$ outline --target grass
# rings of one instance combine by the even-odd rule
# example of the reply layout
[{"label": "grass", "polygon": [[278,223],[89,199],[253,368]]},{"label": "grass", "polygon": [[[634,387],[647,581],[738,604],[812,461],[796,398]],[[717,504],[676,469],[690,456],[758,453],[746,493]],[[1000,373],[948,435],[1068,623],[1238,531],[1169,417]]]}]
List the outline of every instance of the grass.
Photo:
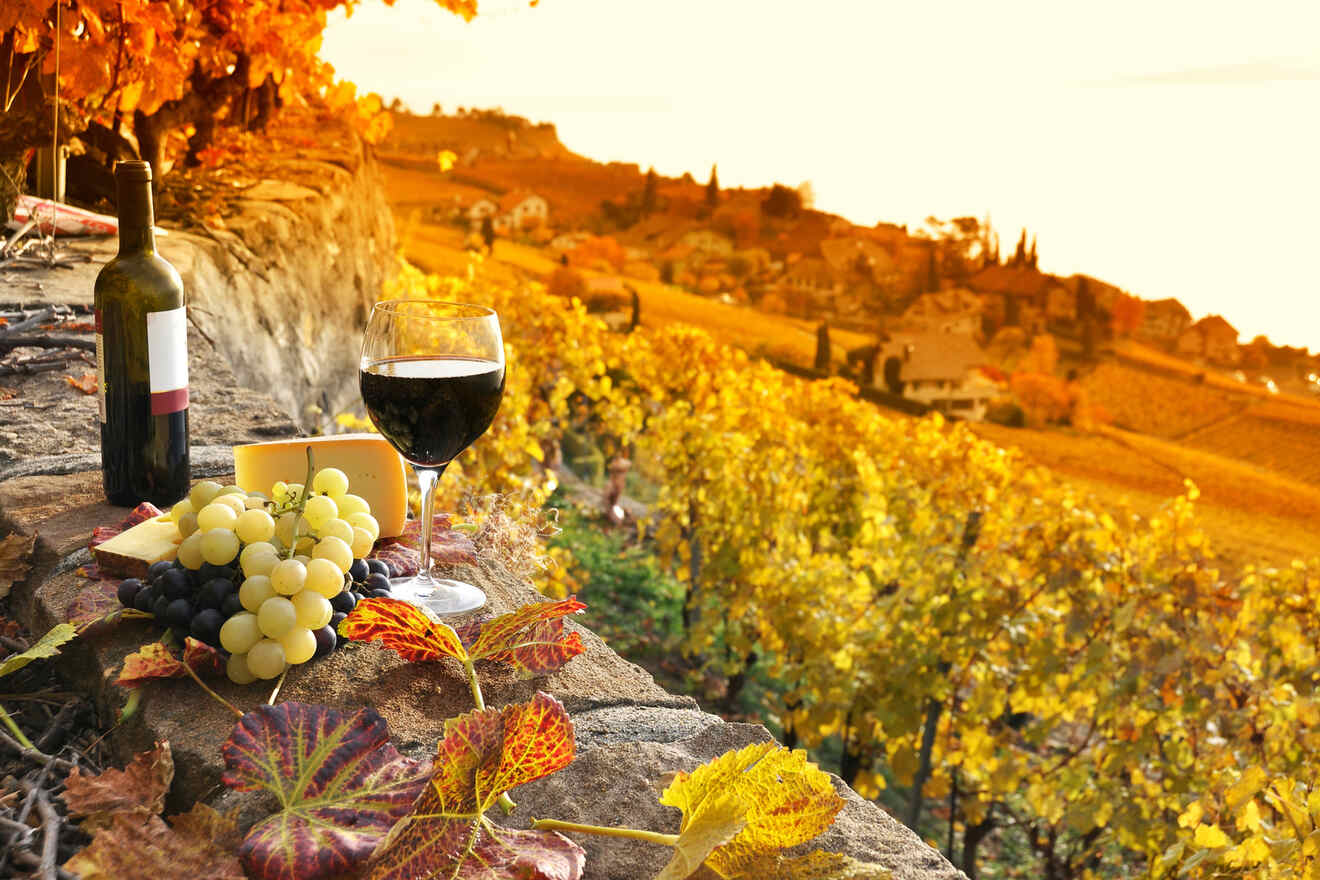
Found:
[{"label": "grass", "polygon": [[568,549],[578,564],[577,576],[582,588],[578,595],[588,606],[582,620],[615,650],[646,669],[658,679],[686,691],[678,663],[683,639],[682,610],[685,589],[678,581],[661,569],[652,552],[625,530],[605,528],[601,520],[590,519],[560,498],[550,501],[559,505],[561,531],[550,544]]}]

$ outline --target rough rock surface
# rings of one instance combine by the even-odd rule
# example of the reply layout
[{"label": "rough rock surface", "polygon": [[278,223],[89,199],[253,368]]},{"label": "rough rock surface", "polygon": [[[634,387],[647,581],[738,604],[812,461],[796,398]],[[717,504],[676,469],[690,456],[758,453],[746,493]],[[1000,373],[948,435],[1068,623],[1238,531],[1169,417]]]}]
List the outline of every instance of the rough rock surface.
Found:
[{"label": "rough rock surface", "polygon": [[[272,162],[266,170],[282,179],[245,178],[229,181],[238,197],[228,204],[229,215],[157,238],[159,251],[182,274],[189,310],[190,379],[195,397],[209,385],[239,395],[243,389],[259,389],[284,413],[308,430],[358,403],[357,374],[362,328],[393,260],[393,224],[378,169],[359,142],[336,140],[333,149],[305,149]],[[57,304],[91,307],[95,274],[116,253],[118,243],[112,238],[60,240],[61,248],[88,261],[51,271],[0,268],[0,303],[30,307]],[[53,414],[45,396],[32,399],[54,423],[56,438],[97,444],[87,428],[79,429],[81,409],[67,418]],[[31,454],[22,443],[0,433],[0,457]],[[15,377],[0,377],[0,386],[16,387]],[[256,399],[243,402],[258,419]],[[0,425],[9,422],[9,409],[0,409]],[[62,401],[73,390],[63,385]]]}]

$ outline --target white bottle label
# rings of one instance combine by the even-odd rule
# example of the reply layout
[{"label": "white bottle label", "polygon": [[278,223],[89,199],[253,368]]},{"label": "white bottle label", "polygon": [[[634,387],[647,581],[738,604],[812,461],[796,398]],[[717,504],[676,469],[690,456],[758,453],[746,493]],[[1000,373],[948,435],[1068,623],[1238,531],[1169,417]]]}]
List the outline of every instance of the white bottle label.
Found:
[{"label": "white bottle label", "polygon": [[147,313],[147,332],[152,416],[182,411],[188,407],[188,390],[187,327],[185,306],[171,310]]}]

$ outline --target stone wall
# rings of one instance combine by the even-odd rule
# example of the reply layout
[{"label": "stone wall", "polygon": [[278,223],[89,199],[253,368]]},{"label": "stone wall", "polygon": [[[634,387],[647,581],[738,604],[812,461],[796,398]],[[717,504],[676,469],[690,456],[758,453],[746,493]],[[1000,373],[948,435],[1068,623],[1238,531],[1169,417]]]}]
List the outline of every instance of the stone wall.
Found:
[{"label": "stone wall", "polygon": [[[357,339],[391,253],[389,220],[371,161],[360,154],[356,162],[306,160],[289,166],[289,180],[264,180],[246,192],[237,212],[203,234],[172,233],[161,249],[186,277],[192,305],[191,358],[194,477],[226,475],[232,468],[229,444],[297,432],[284,411],[299,415],[310,400],[331,413],[356,400]],[[538,688],[560,698],[574,719],[579,757],[568,769],[513,791],[521,807],[507,823],[522,828],[534,816],[674,832],[679,813],[657,803],[666,773],[689,770],[727,750],[770,738],[760,725],[727,724],[686,697],[668,694],[643,670],[619,657],[587,629],[574,623],[588,650],[554,675],[523,682],[496,667],[482,670],[485,697],[491,708],[525,700]],[[65,618],[69,604],[90,583],[78,573],[92,527],[119,522],[127,511],[106,505],[100,491],[95,429],[95,399],[72,390],[57,373],[4,379],[15,395],[0,412],[5,432],[0,448],[0,533],[37,534],[34,568],[8,599],[8,611],[36,634]],[[322,703],[350,710],[369,704],[386,717],[400,751],[417,756],[431,752],[447,718],[472,709],[460,666],[451,663],[407,664],[377,646],[353,645],[289,675],[280,699]],[[260,798],[224,792],[218,746],[229,734],[233,717],[186,679],[149,684],[138,714],[112,732],[110,741],[122,759],[163,739],[172,742],[176,768],[171,813],[200,798],[224,808],[238,807],[249,823],[260,815]],[[846,805],[833,828],[811,844],[885,866],[900,880],[962,878],[933,848],[835,778]],[[71,643],[55,662],[72,686],[91,694],[106,720],[120,709],[127,695],[111,683],[124,656],[160,633],[144,622],[128,622]],[[95,261],[74,270],[0,278],[6,301],[89,303],[96,264],[113,253],[113,244],[84,243],[76,247]],[[655,876],[669,855],[658,845],[581,835],[590,880],[642,880]],[[489,575],[489,566],[457,571],[487,588],[490,612],[501,613],[540,598],[528,585]],[[245,710],[259,704],[267,692],[220,682],[218,692]]]}]

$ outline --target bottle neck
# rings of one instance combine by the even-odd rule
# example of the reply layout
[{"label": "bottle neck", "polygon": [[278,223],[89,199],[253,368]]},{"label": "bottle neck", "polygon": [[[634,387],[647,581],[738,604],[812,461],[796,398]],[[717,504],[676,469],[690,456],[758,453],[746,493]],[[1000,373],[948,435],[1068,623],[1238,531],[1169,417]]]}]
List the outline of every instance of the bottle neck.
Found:
[{"label": "bottle neck", "polygon": [[146,181],[116,179],[119,232],[119,255],[144,252],[153,253],[156,248],[153,228],[154,218],[151,183]]}]

